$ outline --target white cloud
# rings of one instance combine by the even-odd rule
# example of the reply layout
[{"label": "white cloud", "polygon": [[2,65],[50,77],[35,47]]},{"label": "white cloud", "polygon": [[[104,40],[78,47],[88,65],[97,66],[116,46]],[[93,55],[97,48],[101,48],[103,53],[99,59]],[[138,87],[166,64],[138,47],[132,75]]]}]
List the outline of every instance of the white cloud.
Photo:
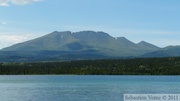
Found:
[{"label": "white cloud", "polygon": [[42,1],[40,0],[12,0],[10,1],[14,4],[18,4],[23,5],[32,3]]},{"label": "white cloud", "polygon": [[6,34],[8,35],[0,35],[0,49],[10,46],[14,44],[22,42],[36,38],[37,36],[31,34],[21,35],[12,35]]},{"label": "white cloud", "polygon": [[7,25],[7,22],[4,21],[0,23],[2,25]]},{"label": "white cloud", "polygon": [[41,1],[43,0],[0,0],[0,6],[8,6],[12,4],[21,5],[31,4],[32,3]]},{"label": "white cloud", "polygon": [[1,45],[0,43],[0,48],[3,48],[11,45],[14,44],[21,42],[27,39],[26,37],[20,36],[11,36],[4,35],[0,36],[0,41]]},{"label": "white cloud", "polygon": [[9,2],[8,4],[9,0],[0,0],[0,6],[9,6]]}]

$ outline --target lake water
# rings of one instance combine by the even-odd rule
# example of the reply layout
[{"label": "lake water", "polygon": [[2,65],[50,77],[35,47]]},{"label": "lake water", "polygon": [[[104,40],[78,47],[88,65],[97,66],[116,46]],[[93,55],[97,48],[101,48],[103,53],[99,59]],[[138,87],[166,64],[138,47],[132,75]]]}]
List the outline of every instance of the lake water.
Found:
[{"label": "lake water", "polygon": [[23,76],[0,76],[0,101],[123,101],[123,94],[179,94],[180,92],[180,76],[87,76],[63,75],[57,76],[59,75],[54,75],[48,76],[50,75],[32,76],[27,76],[21,75]]}]

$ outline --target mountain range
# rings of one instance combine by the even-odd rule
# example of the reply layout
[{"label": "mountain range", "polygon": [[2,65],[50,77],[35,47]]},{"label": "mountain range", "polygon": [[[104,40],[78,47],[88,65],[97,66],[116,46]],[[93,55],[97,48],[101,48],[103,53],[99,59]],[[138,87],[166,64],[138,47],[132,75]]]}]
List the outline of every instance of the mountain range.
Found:
[{"label": "mountain range", "polygon": [[104,32],[86,31],[74,32],[66,31],[62,32],[54,31],[54,32],[38,38],[24,42],[13,45],[5,48],[0,51],[0,61],[40,61],[61,60],[75,60],[94,59],[115,58],[120,58],[141,57],[159,57],[176,56],[180,56],[180,46],[170,46],[163,48],[158,47],[154,45],[144,41],[142,41],[138,43],[137,44],[132,42],[124,37],[119,37],[115,38]]}]

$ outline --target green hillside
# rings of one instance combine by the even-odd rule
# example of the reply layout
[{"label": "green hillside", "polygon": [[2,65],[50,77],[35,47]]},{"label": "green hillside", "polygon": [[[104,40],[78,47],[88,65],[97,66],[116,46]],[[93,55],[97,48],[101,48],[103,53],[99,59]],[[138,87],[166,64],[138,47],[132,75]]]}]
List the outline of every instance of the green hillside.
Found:
[{"label": "green hillside", "polygon": [[[31,40],[13,45],[9,47],[2,49],[0,53],[2,57],[17,57],[29,60],[28,56],[29,57],[31,58],[36,57],[42,57],[38,55],[40,54],[49,51],[48,55],[49,54],[53,54],[49,52],[58,53],[50,56],[45,54],[44,54],[46,58],[61,58],[59,57],[74,55],[78,57],[82,57],[86,58],[88,55],[87,60],[90,55],[93,56],[97,55],[95,56],[108,57],[106,58],[113,57],[129,57],[142,55],[146,53],[154,51],[159,49],[159,47],[153,45],[145,42],[137,44],[134,43],[123,37],[121,37],[115,38],[104,32],[85,31],[77,32],[71,32],[69,31],[61,32],[56,31],[41,37]],[[8,51],[12,53],[10,56],[7,53]],[[64,52],[67,54],[58,54],[61,53]],[[13,52],[14,52],[14,56],[13,56]],[[3,56],[3,54],[5,55],[7,56]]]}]

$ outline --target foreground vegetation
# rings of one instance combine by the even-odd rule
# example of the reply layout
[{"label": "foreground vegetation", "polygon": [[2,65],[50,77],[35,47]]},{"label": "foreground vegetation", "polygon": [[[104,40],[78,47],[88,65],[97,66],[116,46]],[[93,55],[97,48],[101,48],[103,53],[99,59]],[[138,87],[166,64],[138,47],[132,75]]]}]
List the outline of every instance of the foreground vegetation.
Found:
[{"label": "foreground vegetation", "polygon": [[120,59],[100,60],[85,60],[77,61],[57,62],[42,62],[34,63],[36,62],[30,63],[20,63],[22,62],[14,63],[0,63],[0,74],[3,75],[20,75],[47,74],[69,74],[88,75],[180,75],[180,57],[172,57],[168,58],[145,58],[125,59]]}]

